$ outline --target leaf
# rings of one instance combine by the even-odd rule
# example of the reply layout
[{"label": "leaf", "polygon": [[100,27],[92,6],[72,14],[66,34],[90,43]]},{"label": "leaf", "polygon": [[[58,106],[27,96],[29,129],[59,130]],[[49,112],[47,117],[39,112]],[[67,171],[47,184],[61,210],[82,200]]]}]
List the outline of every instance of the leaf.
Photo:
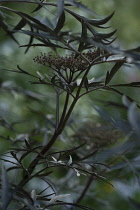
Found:
[{"label": "leaf", "polygon": [[87,76],[84,81],[84,85],[87,92],[89,87]]},{"label": "leaf", "polygon": [[73,168],[77,175],[78,178],[80,175],[81,175],[79,171],[75,168]]},{"label": "leaf", "polygon": [[91,10],[86,6],[80,2],[78,2],[74,0],[66,0],[68,1],[70,5],[74,6],[83,10],[86,10],[84,11],[90,14],[96,16],[94,17],[99,17],[96,13]]},{"label": "leaf", "polygon": [[[31,35],[29,40],[29,44],[27,45],[27,49],[25,51],[25,55],[27,53],[30,47],[33,42],[34,38],[35,37]],[[32,32],[34,32],[33,29],[32,25],[31,27],[30,25],[31,31]],[[20,45],[20,47],[21,47],[21,46]]]},{"label": "leaf", "polygon": [[62,199],[62,198],[72,195],[70,194],[61,194],[63,195],[59,195],[55,196],[52,198],[51,199],[49,202],[49,204],[51,204],[57,201],[58,200]]},{"label": "leaf", "polygon": [[[32,152],[31,150],[26,152],[20,157],[19,161],[21,162],[26,156]],[[28,149],[29,149],[29,148],[28,147]],[[30,147],[30,149],[31,149],[31,148]]]},{"label": "leaf", "polygon": [[114,14],[114,11],[113,13],[105,18],[101,19],[86,19],[86,21],[90,24],[98,27],[99,26],[105,24],[111,19]]},{"label": "leaf", "polygon": [[62,14],[64,10],[64,0],[57,0],[57,7],[58,9],[57,14],[58,20]]},{"label": "leaf", "polygon": [[37,11],[43,7],[43,4],[40,4],[44,2],[44,0],[41,0],[41,3],[31,12],[33,13]]},{"label": "leaf", "polygon": [[0,18],[0,25],[2,28],[10,38],[14,40],[18,45],[19,43],[18,42],[13,35],[13,32],[9,30],[7,23],[5,21],[1,19],[1,15]]},{"label": "leaf", "polygon": [[59,17],[58,21],[56,25],[56,28],[54,30],[55,33],[57,33],[63,28],[65,21],[65,14],[63,11],[62,13]]},{"label": "leaf", "polygon": [[[107,86],[103,88],[114,92],[122,96],[124,95],[124,93],[116,89],[111,87],[112,86]],[[132,102],[136,101],[135,100],[127,95],[125,96]],[[139,105],[138,106],[139,108]]]},{"label": "leaf", "polygon": [[117,30],[115,30],[109,33],[96,33],[96,37],[99,37],[103,39],[110,38],[115,34]]},{"label": "leaf", "polygon": [[39,174],[35,175],[38,177],[44,177],[49,175],[54,172],[52,171],[50,171],[45,173]]},{"label": "leaf", "polygon": [[56,84],[56,77],[58,76],[54,75],[51,79],[51,82],[54,87]]},{"label": "leaf", "polygon": [[132,102],[130,106],[129,105],[128,114],[128,119],[132,127],[136,133],[139,139],[140,133],[140,112],[138,112],[137,107],[135,102]]},{"label": "leaf", "polygon": [[2,173],[1,177],[2,181],[2,199],[1,197],[2,201],[2,209],[5,210],[6,210],[12,198],[12,195],[10,191],[10,187],[9,184],[6,170],[4,165],[2,165]]},{"label": "leaf", "polygon": [[73,156],[69,155],[69,161],[65,164],[68,166],[70,166],[72,163],[72,157]]},{"label": "leaf", "polygon": [[82,28],[81,39],[78,49],[78,50],[80,53],[83,49],[85,41],[84,43],[84,41],[87,37],[87,30],[86,26],[85,21],[82,20]]},{"label": "leaf", "polygon": [[95,150],[95,151],[79,159],[79,161],[82,161],[87,159],[92,156],[98,152],[98,150]]},{"label": "leaf", "polygon": [[122,100],[122,101],[125,106],[125,107],[129,107],[131,103],[126,96],[127,95],[123,95]]},{"label": "leaf", "polygon": [[52,34],[54,34],[53,30],[51,28],[44,24],[39,21],[38,19],[34,18],[31,16],[25,13],[14,10],[3,6],[0,6],[0,8],[2,8],[15,13],[16,14],[22,17],[22,20],[23,18],[26,22],[27,20],[27,23],[32,25],[33,26],[38,30],[40,29],[40,30],[48,32]]},{"label": "leaf", "polygon": [[18,161],[19,161],[16,155],[12,150],[11,152],[10,152],[13,157]]},{"label": "leaf", "polygon": [[124,63],[124,61],[119,61],[121,62],[116,62],[116,63],[113,67],[110,72],[107,72],[105,83],[105,86],[109,83],[117,72]]},{"label": "leaf", "polygon": [[22,18],[19,22],[14,28],[13,30],[21,30],[21,28],[22,28],[26,25],[27,21],[26,20]]},{"label": "leaf", "polygon": [[[59,160],[61,158],[62,159],[66,156],[70,154],[84,146],[86,143],[84,143],[74,148],[64,151],[61,151],[60,155]],[[62,155],[61,154],[63,152],[64,152]]]},{"label": "leaf", "polygon": [[21,167],[19,166],[13,166],[15,167],[10,167],[6,170],[9,171],[17,169],[21,169]]},{"label": "leaf", "polygon": [[139,88],[140,86],[140,82],[132,82],[130,83],[123,84],[111,85],[111,87],[135,87]]}]

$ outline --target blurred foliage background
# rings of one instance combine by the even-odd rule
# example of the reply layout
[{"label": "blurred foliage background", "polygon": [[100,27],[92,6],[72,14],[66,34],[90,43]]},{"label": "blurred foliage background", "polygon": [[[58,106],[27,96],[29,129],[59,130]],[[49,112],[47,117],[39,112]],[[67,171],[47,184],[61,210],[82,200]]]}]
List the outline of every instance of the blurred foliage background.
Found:
[{"label": "blurred foliage background", "polygon": [[[50,126],[49,119],[55,118],[54,114],[55,106],[55,95],[51,88],[41,85],[34,85],[30,83],[35,79],[29,76],[14,72],[14,70],[17,70],[17,65],[34,75],[48,70],[44,67],[33,62],[33,58],[41,52],[46,52],[49,50],[40,47],[30,48],[28,52],[25,54],[25,47],[20,47],[5,34],[5,32],[0,29],[0,100],[0,131],[1,141],[0,153],[2,154],[9,149],[11,145],[7,138],[14,139],[19,139],[38,127],[42,127],[42,133],[36,133],[35,140],[46,142],[49,134],[43,130]],[[82,3],[95,12],[101,17],[105,17],[115,11],[114,15],[110,22],[111,28],[110,30],[117,29],[117,38],[114,45],[122,49],[134,48],[139,45],[140,39],[139,31],[140,29],[140,0],[129,0],[125,1],[119,0],[108,0],[104,1],[100,0],[82,0]],[[132,178],[131,173],[125,174],[119,174],[114,171],[113,177],[108,173],[107,178],[114,186],[114,188],[102,181],[94,182],[87,197],[83,203],[91,205],[100,210],[105,203],[104,210],[117,210],[118,208],[121,210],[132,210],[132,207],[128,201],[129,196],[137,200],[140,200],[140,190],[137,184]],[[82,98],[77,105],[71,120],[70,124],[74,123],[77,129],[83,125],[90,128],[88,122],[95,124],[98,114],[93,107],[95,105],[99,105],[109,112],[111,116],[119,116],[125,119],[128,117],[125,109],[119,109],[116,107],[109,106],[106,102],[122,103],[122,98],[116,94],[102,91],[96,91]],[[117,81],[124,82],[140,81],[140,73],[136,67],[129,68],[129,66],[125,66],[117,73],[117,77],[114,78],[113,82]],[[93,77],[103,77],[112,64],[108,64],[98,66],[91,72],[89,80]],[[22,11],[31,12],[34,8],[33,4],[27,7],[25,3],[5,3],[2,5]],[[128,93],[134,99],[140,102],[139,93],[139,88],[130,89],[128,88],[123,88],[122,91],[127,94]],[[29,37],[23,34],[17,34],[15,35],[21,45],[28,44]],[[7,13],[7,20],[8,18],[12,27],[19,17],[10,13]],[[67,25],[68,29],[80,30],[78,25],[74,25],[70,17]],[[47,11],[43,10],[37,15],[43,19]],[[73,134],[73,129],[67,128],[68,134]],[[84,11],[79,11],[80,14],[86,15]],[[58,178],[62,172],[58,170]],[[4,70],[9,68],[9,71]],[[59,142],[58,147],[61,147]]]}]

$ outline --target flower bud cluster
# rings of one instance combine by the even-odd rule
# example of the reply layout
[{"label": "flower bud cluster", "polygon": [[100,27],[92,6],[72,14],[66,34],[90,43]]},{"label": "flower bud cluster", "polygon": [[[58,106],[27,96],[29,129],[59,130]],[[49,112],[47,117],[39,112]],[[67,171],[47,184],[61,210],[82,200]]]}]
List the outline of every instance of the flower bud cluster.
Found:
[{"label": "flower bud cluster", "polygon": [[[41,56],[36,56],[34,59],[34,61],[40,64],[47,66],[52,67],[58,70],[65,69],[69,69],[73,71],[85,70],[88,66],[90,61],[91,63],[92,61],[100,56],[100,52],[97,50],[91,50],[81,55],[75,56],[77,55],[73,53],[69,55],[63,56],[58,55],[54,55],[50,52],[47,56],[45,53],[40,55]],[[85,57],[86,59],[83,58]],[[87,59],[88,61],[85,60]]]}]

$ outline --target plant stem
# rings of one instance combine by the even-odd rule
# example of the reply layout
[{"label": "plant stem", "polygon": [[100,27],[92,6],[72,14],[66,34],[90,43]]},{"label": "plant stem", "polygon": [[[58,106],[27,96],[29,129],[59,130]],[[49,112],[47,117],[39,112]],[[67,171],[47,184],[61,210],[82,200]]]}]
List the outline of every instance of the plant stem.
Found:
[{"label": "plant stem", "polygon": [[[37,156],[30,164],[28,168],[28,173],[31,174],[34,170],[40,159],[40,157],[41,159],[43,154],[44,156],[46,152],[50,149],[57,139],[58,137],[62,132],[71,114],[78,99],[75,98],[72,103],[66,115],[64,120],[62,122],[62,118],[61,121],[61,125],[60,122],[58,128],[54,133],[54,134],[48,143]],[[19,184],[20,187],[22,187],[28,182],[29,178],[27,174],[23,177],[23,178]],[[68,98],[68,94],[66,98],[67,99],[65,103],[64,110],[62,115],[65,115],[68,102],[69,96]]]},{"label": "plant stem", "polygon": [[56,92],[56,130],[57,130],[59,123],[59,117],[60,107],[59,109],[60,105],[59,107],[60,100],[59,102],[60,94],[60,90],[58,87],[58,90]]},{"label": "plant stem", "polygon": [[78,199],[77,199],[76,203],[77,205],[80,201],[81,203],[81,201],[84,197],[88,190],[91,185],[92,181],[94,180],[94,176],[92,175],[91,175],[88,180],[86,185],[85,186],[85,187],[82,192]]}]

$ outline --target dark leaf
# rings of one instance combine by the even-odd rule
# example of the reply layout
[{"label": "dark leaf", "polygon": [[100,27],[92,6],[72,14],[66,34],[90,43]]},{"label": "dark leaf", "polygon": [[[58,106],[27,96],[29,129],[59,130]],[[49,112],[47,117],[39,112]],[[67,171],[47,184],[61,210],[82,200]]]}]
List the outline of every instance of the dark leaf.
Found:
[{"label": "dark leaf", "polygon": [[54,172],[52,171],[50,171],[45,173],[39,174],[37,174],[37,177],[44,177],[49,175]]},{"label": "dark leaf", "polygon": [[116,62],[116,63],[113,67],[110,72],[107,72],[105,83],[106,86],[109,82],[110,82],[113,77],[124,63],[124,61],[119,61],[121,62]]},{"label": "dark leaf", "polygon": [[134,102],[129,106],[128,113],[128,118],[130,123],[132,127],[136,133],[139,139],[140,133],[140,114],[137,109],[136,103]]},{"label": "dark leaf", "polygon": [[[10,36],[11,40],[12,38],[18,45],[18,42],[14,37],[12,33],[9,29],[8,25],[5,21],[1,13],[0,14],[0,27],[5,31],[8,36]],[[3,7],[1,6],[0,6],[1,9]]]},{"label": "dark leaf", "polygon": [[18,161],[19,161],[16,155],[12,150],[11,152],[10,152],[13,157]]},{"label": "dark leaf", "polygon": [[134,52],[139,52],[140,54],[140,45],[139,47],[125,51],[126,52],[131,52],[129,53]]},{"label": "dark leaf", "polygon": [[[25,51],[25,55],[27,53],[30,47],[33,42],[34,37],[31,35],[29,41],[29,43],[26,50]],[[33,32],[33,28],[30,24],[31,32]],[[20,47],[21,47],[21,46],[20,45]]]},{"label": "dark leaf", "polygon": [[87,76],[84,81],[84,86],[86,90],[87,92],[89,87]]},{"label": "dark leaf", "polygon": [[57,7],[58,9],[57,14],[58,20],[61,16],[63,12],[64,14],[64,0],[57,0]]},{"label": "dark leaf", "polygon": [[[107,87],[104,87],[104,89],[110,90],[122,96],[125,94],[120,91],[116,89],[109,86],[105,86]],[[127,95],[125,96],[132,102],[136,101]],[[138,107],[139,107],[139,106],[138,105]]]},{"label": "dark leaf", "polygon": [[55,75],[51,78],[51,82],[53,85],[54,87],[56,84],[56,75]]},{"label": "dark leaf", "polygon": [[26,25],[27,21],[26,20],[22,18],[19,22],[14,28],[13,30],[20,30]]},{"label": "dark leaf", "polygon": [[93,208],[88,207],[78,204],[66,202],[64,202],[58,201],[60,202],[51,203],[53,204],[49,204],[45,207],[58,206],[66,206],[67,205],[68,206],[75,207],[86,210],[96,210]]},{"label": "dark leaf", "polygon": [[98,153],[98,150],[95,150],[95,151],[79,159],[79,161],[82,161],[88,159],[88,158],[93,156],[97,151]]},{"label": "dark leaf", "polygon": [[63,27],[65,22],[65,15],[64,10],[61,15],[60,15],[55,29],[54,32],[58,33]]},{"label": "dark leaf", "polygon": [[25,13],[14,10],[3,6],[0,6],[0,8],[2,8],[7,10],[13,12],[21,17],[26,21],[27,21],[27,23],[32,25],[33,26],[38,30],[40,29],[40,30],[48,32],[52,34],[54,34],[53,30],[49,27],[46,25],[42,23],[37,19],[32,17],[29,15]]},{"label": "dark leaf", "polygon": [[112,31],[114,32],[106,33],[96,33],[96,37],[99,37],[103,39],[110,38],[115,34],[117,30]]},{"label": "dark leaf", "polygon": [[17,169],[21,169],[21,167],[19,166],[12,166],[14,167],[10,167],[6,170],[8,171]]},{"label": "dark leaf", "polygon": [[17,65],[17,68],[21,71],[15,71],[13,72],[21,73],[29,75],[38,79],[38,77],[31,74],[24,70],[19,67],[19,65]]},{"label": "dark leaf", "polygon": [[41,0],[41,3],[31,12],[33,13],[37,11],[43,7],[43,4],[40,4],[44,2],[44,0]]},{"label": "dark leaf", "polygon": [[64,47],[63,47],[59,45],[49,42],[45,41],[44,44],[34,44],[22,45],[19,47],[29,47],[27,48],[32,47],[41,46],[44,47],[42,46],[46,47],[49,47],[56,48],[69,49]]},{"label": "dark leaf", "polygon": [[58,160],[70,155],[75,151],[79,149],[85,145],[87,143],[84,143],[74,148],[64,151],[56,152],[59,153],[60,153],[60,155],[58,159]]},{"label": "dark leaf", "polygon": [[27,155],[31,153],[31,150],[26,152],[20,157],[19,161],[21,162]]},{"label": "dark leaf", "polygon": [[130,82],[132,83],[122,84],[111,85],[111,87],[138,87],[139,89],[140,85],[140,82]]},{"label": "dark leaf", "polygon": [[10,202],[12,198],[12,195],[10,191],[10,187],[9,184],[6,170],[3,164],[2,169],[2,173],[1,177],[2,181],[2,199],[1,197],[2,201],[2,209],[5,210],[7,209]]},{"label": "dark leaf", "polygon": [[66,1],[70,3],[69,4],[78,8],[79,8],[92,15],[94,15],[94,17],[99,17],[97,14],[88,8],[86,7],[88,6],[86,6],[80,2],[78,2],[74,0],[68,0]]},{"label": "dark leaf", "polygon": [[86,26],[85,21],[82,20],[82,27],[81,40],[79,45],[78,50],[80,53],[83,49],[85,44],[84,40],[86,40],[87,36],[87,30]]},{"label": "dark leaf", "polygon": [[86,19],[87,22],[92,25],[97,26],[105,24],[111,19],[114,14],[114,11],[112,14],[103,19],[98,19],[100,20],[96,19]]}]

